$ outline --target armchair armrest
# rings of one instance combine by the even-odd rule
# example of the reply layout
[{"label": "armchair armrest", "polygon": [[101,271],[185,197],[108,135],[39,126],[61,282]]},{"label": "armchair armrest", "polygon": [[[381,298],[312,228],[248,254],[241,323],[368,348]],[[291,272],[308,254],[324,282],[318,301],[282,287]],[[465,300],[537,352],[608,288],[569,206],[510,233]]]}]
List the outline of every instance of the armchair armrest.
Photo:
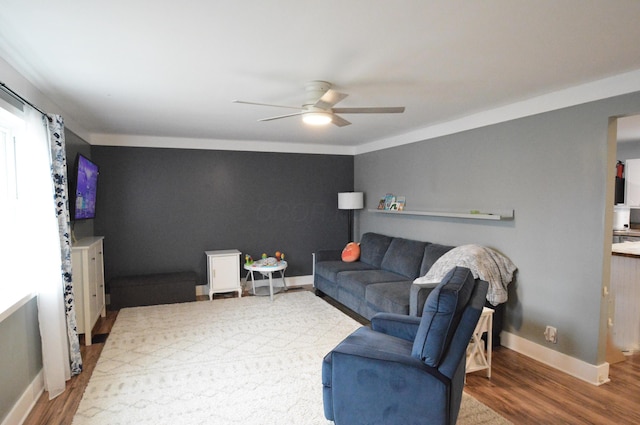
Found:
[{"label": "armchair armrest", "polygon": [[428,296],[432,291],[440,283],[413,283],[410,292],[410,296],[409,315],[421,317],[424,307],[425,302]]},{"label": "armchair armrest", "polygon": [[342,250],[319,250],[315,252],[315,259],[316,263],[322,261],[339,261],[342,259],[341,256]]},{"label": "armchair armrest", "polygon": [[[384,351],[361,345],[348,343],[343,343],[332,350],[331,354],[333,357],[332,363],[335,372],[336,366],[336,357],[346,356],[361,364],[370,363],[387,363],[391,366],[395,364],[402,368],[407,367],[421,371],[428,375],[430,375],[443,383],[448,384],[450,380],[438,371],[438,369],[427,365],[420,360],[409,355],[405,355],[389,351]],[[334,374],[333,379],[336,380],[336,375],[339,377],[345,375],[340,373]],[[352,369],[357,371],[357,368]]]},{"label": "armchair armrest", "polygon": [[377,313],[371,320],[371,326],[372,330],[413,342],[415,339],[421,319],[420,317],[411,316],[389,313]]}]

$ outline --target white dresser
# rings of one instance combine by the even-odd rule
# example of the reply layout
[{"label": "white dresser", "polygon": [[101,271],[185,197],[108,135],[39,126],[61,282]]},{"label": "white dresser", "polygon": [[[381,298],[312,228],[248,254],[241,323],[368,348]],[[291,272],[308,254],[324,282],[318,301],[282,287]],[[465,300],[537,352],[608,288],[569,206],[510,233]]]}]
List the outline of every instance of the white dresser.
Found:
[{"label": "white dresser", "polygon": [[103,252],[103,236],[82,238],[72,245],[72,270],[78,334],[85,334],[85,345],[91,345],[91,334],[93,327],[100,316],[105,317],[106,313],[105,298]]},{"label": "white dresser", "polygon": [[242,291],[240,280],[240,260],[241,252],[237,250],[233,249],[231,250],[221,250],[205,251],[207,258],[207,264],[209,291],[210,300],[212,300],[214,293],[238,292],[238,297],[241,297]]}]

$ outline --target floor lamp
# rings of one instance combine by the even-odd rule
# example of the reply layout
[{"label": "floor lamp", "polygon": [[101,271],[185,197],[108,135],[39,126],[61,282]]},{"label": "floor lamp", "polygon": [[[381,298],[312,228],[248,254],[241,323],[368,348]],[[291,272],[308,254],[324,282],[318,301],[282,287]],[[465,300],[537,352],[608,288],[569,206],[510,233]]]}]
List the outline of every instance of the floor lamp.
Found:
[{"label": "floor lamp", "polygon": [[363,208],[363,192],[342,192],[338,194],[338,209],[343,210],[347,210],[348,218],[348,237],[347,242],[353,241],[353,210]]}]

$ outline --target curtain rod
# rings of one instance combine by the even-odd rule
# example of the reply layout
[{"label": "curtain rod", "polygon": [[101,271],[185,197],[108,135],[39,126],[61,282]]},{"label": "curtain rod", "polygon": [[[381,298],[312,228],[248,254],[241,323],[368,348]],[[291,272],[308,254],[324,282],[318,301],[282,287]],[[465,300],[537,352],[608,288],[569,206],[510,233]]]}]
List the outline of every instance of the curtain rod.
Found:
[{"label": "curtain rod", "polygon": [[37,107],[32,103],[7,86],[6,84],[1,81],[0,82],[0,88],[1,88],[6,92],[14,97],[21,102],[30,106],[39,112],[44,116],[47,116],[47,114]]}]

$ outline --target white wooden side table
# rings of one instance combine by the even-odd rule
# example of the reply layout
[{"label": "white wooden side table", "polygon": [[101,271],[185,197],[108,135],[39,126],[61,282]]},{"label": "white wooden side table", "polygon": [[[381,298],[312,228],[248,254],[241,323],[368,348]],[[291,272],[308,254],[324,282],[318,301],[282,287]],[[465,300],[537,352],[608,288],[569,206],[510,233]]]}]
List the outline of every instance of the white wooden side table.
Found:
[{"label": "white wooden side table", "polygon": [[[472,338],[466,352],[466,373],[482,370],[486,370],[487,379],[491,377],[492,336],[492,326],[494,309],[484,307],[476,327],[473,333]],[[483,333],[487,333],[486,350],[485,343],[482,339]]]},{"label": "white wooden side table", "polygon": [[209,287],[209,297],[212,301],[214,293],[237,292],[240,298],[242,294],[240,275],[240,260],[241,252],[237,250],[233,249],[231,250],[221,250],[205,251],[207,258],[208,281]]}]

